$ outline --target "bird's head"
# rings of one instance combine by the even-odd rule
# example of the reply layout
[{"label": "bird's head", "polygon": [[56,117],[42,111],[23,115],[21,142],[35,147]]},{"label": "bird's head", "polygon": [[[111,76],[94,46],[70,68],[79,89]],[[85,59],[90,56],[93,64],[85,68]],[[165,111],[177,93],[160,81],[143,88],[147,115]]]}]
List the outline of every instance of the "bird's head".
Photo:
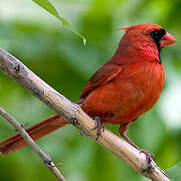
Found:
[{"label": "bird's head", "polygon": [[176,39],[163,28],[161,26],[154,24],[143,24],[141,25],[135,25],[127,27],[121,28],[120,29],[125,31],[126,32],[124,37],[130,39],[130,37],[133,41],[150,42],[150,43],[153,42],[155,43],[160,53],[161,48],[165,47],[172,44],[176,42]]}]

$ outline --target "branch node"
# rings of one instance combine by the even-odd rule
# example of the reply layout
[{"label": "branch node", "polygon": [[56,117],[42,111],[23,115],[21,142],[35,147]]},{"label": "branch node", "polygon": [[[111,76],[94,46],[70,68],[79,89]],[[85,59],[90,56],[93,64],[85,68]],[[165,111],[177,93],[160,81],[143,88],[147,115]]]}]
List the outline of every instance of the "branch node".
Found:
[{"label": "branch node", "polygon": [[52,166],[52,162],[50,158],[49,159],[44,161],[44,162],[48,168],[51,168]]},{"label": "branch node", "polygon": [[79,124],[78,120],[77,120],[76,116],[72,116],[69,121],[71,124],[75,125]]},{"label": "branch node", "polygon": [[20,70],[20,64],[17,64],[14,68],[15,73],[16,72],[19,72]]},{"label": "branch node", "polygon": [[52,166],[53,167],[58,167],[62,166],[62,163],[58,163]]},{"label": "branch node", "polygon": [[[20,125],[22,126],[20,127],[25,128],[27,126],[28,126],[29,123],[25,123]],[[19,130],[15,129],[15,133],[16,132]]]},{"label": "branch node", "polygon": [[62,164],[62,163],[53,164],[55,163],[53,162],[52,161],[49,157],[49,159],[44,161],[44,162],[48,168],[52,168],[56,167],[56,168],[63,165]]}]

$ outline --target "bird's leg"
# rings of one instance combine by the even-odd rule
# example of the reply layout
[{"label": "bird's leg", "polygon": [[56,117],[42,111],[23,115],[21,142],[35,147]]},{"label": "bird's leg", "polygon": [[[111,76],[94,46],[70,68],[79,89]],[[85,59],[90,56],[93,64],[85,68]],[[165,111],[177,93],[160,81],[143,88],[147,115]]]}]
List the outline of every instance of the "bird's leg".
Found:
[{"label": "bird's leg", "polygon": [[101,129],[102,130],[104,131],[105,129],[104,125],[98,116],[97,115],[94,119],[95,125],[95,127],[91,129],[93,130],[97,129],[97,136],[95,140],[96,140],[96,142],[99,137],[101,133]]},{"label": "bird's leg", "polygon": [[149,164],[154,156],[153,154],[149,153],[150,152],[143,150],[145,149],[141,149],[132,141],[131,140],[124,132],[123,134],[120,135],[127,141],[127,142],[138,150],[141,152],[139,153],[144,153],[146,156],[147,161]]},{"label": "bird's leg", "polygon": [[128,126],[128,124],[123,124],[125,125],[120,125],[120,127],[119,131],[121,136],[131,145],[135,148],[141,152],[139,153],[144,153],[146,156],[147,161],[149,164],[154,156],[153,154],[152,156],[152,154],[148,152],[143,149],[140,149],[126,134],[126,133]]},{"label": "bird's leg", "polygon": [[127,136],[126,133],[122,133],[121,136],[131,145],[137,149],[140,150],[140,148]]}]

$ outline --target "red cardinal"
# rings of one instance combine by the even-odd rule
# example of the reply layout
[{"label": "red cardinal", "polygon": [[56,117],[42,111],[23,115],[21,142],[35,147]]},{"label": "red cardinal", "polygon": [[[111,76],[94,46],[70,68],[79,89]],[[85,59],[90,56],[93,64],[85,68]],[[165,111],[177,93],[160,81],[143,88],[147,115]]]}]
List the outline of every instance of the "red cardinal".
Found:
[{"label": "red cardinal", "polygon": [[[153,24],[146,24],[142,25],[138,25],[122,28],[125,32],[113,57],[98,70],[86,83],[80,96],[78,103],[81,104],[83,110],[91,117],[105,124],[120,124],[119,133],[130,143],[136,147],[132,141],[125,135],[129,125],[133,123],[140,116],[152,108],[159,98],[164,84],[164,71],[160,56],[161,49],[176,42],[175,38],[159,25]],[[26,130],[33,139],[35,140],[48,134],[68,124],[69,123],[58,115],[55,115],[31,127]],[[16,151],[26,145],[26,144],[19,134],[18,134],[0,143],[0,153],[4,156]]]}]

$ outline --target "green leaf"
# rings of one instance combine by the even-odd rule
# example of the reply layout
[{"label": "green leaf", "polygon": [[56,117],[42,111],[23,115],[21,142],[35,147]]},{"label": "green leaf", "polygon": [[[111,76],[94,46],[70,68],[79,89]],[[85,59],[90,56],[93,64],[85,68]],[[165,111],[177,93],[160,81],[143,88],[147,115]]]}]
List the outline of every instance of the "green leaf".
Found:
[{"label": "green leaf", "polygon": [[166,170],[166,172],[169,178],[173,181],[180,181],[181,179],[181,162],[178,163],[178,164]]},{"label": "green leaf", "polygon": [[80,37],[82,38],[84,45],[86,45],[86,39],[78,32],[72,27],[66,19],[61,17],[58,13],[55,7],[47,0],[31,0],[47,11],[53,15],[61,21],[63,26],[67,27],[69,30],[76,34]]}]

